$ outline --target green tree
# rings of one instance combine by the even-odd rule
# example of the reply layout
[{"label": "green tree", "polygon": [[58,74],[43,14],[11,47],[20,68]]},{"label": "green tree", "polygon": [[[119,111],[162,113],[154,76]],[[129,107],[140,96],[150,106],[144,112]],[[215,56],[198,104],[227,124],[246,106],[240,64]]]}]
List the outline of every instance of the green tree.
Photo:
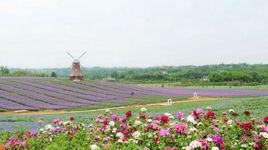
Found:
[{"label": "green tree", "polygon": [[55,77],[56,79],[57,75],[55,72],[52,72],[51,75],[51,77]]}]

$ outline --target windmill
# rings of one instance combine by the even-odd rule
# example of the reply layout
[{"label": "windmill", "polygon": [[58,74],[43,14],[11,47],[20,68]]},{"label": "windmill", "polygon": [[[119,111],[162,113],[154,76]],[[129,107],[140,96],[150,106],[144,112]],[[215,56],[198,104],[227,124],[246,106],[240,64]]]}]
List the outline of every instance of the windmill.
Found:
[{"label": "windmill", "polygon": [[68,51],[67,53],[73,60],[72,66],[72,70],[70,74],[70,80],[75,81],[79,81],[83,80],[83,74],[80,67],[80,63],[79,59],[80,59],[87,53],[85,52],[80,55],[80,57],[76,58],[72,56]]}]

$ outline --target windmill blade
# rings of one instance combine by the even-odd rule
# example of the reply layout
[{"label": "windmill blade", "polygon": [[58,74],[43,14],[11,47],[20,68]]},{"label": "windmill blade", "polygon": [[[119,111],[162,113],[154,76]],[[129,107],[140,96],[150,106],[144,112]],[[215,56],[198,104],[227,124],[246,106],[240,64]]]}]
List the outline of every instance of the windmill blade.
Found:
[{"label": "windmill blade", "polygon": [[84,52],[78,59],[82,58],[87,52]]},{"label": "windmill blade", "polygon": [[66,52],[71,58],[76,59],[68,52]]}]

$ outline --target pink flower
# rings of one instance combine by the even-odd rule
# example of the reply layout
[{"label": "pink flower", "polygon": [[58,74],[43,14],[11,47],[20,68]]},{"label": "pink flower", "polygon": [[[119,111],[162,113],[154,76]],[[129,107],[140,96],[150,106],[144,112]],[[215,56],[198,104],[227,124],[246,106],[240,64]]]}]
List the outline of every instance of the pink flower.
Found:
[{"label": "pink flower", "polygon": [[27,141],[25,139],[22,143],[22,147],[25,148],[27,147]]},{"label": "pink flower", "polygon": [[178,118],[180,119],[184,117],[184,113],[182,112],[178,112],[177,117]]},{"label": "pink flower", "polygon": [[184,123],[176,123],[174,126],[174,131],[182,134],[186,134],[185,128],[186,130],[186,124]]},{"label": "pink flower", "polygon": [[108,125],[109,121],[106,119],[104,120],[103,121],[103,125]]},{"label": "pink flower", "polygon": [[165,137],[169,135],[170,133],[169,129],[161,129],[160,131],[160,135],[163,137]]},{"label": "pink flower", "polygon": [[209,145],[207,141],[203,139],[198,139],[200,140],[196,140],[199,141],[202,145],[202,149],[207,149]]},{"label": "pink flower", "polygon": [[218,144],[221,145],[223,144],[223,141],[221,137],[219,136],[214,136],[213,138],[213,142]]},{"label": "pink flower", "polygon": [[219,132],[219,128],[217,127],[215,127],[213,128],[215,132]]},{"label": "pink flower", "polygon": [[226,112],[222,112],[222,115],[226,115],[228,113]]},{"label": "pink flower", "polygon": [[127,118],[121,118],[120,121],[122,122],[126,122],[127,120]]},{"label": "pink flower", "polygon": [[55,124],[60,124],[61,120],[60,122],[60,119],[54,119],[52,122]]},{"label": "pink flower", "polygon": [[261,132],[268,132],[268,127],[267,126],[263,126],[261,129]]},{"label": "pink flower", "polygon": [[40,120],[36,122],[39,124],[43,124],[43,122],[44,121]]},{"label": "pink flower", "polygon": [[241,138],[241,141],[244,142],[248,141],[248,138],[244,136],[244,137]]},{"label": "pink flower", "polygon": [[119,116],[115,115],[113,115],[112,118],[114,121],[118,121],[119,120]]},{"label": "pink flower", "polygon": [[126,124],[122,124],[119,126],[123,129],[124,129],[128,126]]},{"label": "pink flower", "polygon": [[203,112],[203,110],[199,108],[198,108],[195,110],[198,115],[202,114]]},{"label": "pink flower", "polygon": [[103,141],[109,141],[110,137],[108,136],[104,138],[103,137]]}]

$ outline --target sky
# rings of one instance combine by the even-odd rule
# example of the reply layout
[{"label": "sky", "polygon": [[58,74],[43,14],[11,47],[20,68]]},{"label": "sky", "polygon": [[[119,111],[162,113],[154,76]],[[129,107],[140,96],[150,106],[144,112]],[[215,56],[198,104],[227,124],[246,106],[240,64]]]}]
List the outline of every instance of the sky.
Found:
[{"label": "sky", "polygon": [[79,57],[85,50],[88,53],[80,59],[82,66],[87,67],[99,66],[104,67],[134,67],[196,65],[227,63],[248,63],[252,64],[261,63],[268,63],[268,0],[167,0],[0,0],[0,66],[4,66],[16,68],[49,68],[70,67],[72,60],[66,53],[66,51],[70,52],[74,57]]}]

